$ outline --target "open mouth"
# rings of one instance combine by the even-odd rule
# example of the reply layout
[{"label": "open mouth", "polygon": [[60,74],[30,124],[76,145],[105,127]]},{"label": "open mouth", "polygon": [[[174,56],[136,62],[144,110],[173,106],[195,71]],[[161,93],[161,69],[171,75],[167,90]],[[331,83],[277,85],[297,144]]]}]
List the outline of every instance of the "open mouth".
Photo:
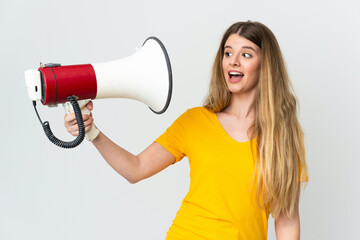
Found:
[{"label": "open mouth", "polygon": [[234,71],[230,71],[229,74],[229,78],[232,82],[233,81],[241,80],[244,75],[243,73]]}]

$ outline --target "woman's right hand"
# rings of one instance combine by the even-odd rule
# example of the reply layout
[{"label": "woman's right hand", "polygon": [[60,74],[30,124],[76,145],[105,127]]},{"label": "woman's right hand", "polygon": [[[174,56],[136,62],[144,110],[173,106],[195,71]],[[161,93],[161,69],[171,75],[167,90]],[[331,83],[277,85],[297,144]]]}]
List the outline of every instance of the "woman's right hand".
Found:
[{"label": "woman's right hand", "polygon": [[[71,113],[69,114],[65,114],[64,121],[64,125],[69,133],[74,136],[78,136],[79,132],[79,131],[75,115],[75,113]],[[90,129],[94,121],[91,112],[90,115],[86,114],[84,114],[82,115],[84,123],[85,128],[85,132],[88,132]],[[94,110],[93,109],[93,105],[92,101],[91,101],[84,106],[90,111]]]}]

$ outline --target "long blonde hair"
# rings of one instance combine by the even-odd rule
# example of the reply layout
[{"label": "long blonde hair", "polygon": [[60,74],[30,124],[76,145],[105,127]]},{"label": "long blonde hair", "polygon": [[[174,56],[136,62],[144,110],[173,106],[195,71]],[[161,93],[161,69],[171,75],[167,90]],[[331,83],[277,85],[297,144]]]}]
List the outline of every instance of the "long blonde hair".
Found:
[{"label": "long blonde hair", "polygon": [[275,219],[282,213],[289,217],[293,216],[299,188],[299,179],[304,179],[307,174],[307,167],[305,159],[304,134],[297,117],[297,99],[286,69],[284,60],[277,41],[273,33],[264,25],[258,22],[248,22],[236,22],[225,32],[214,61],[210,83],[209,92],[204,102],[204,107],[213,112],[220,112],[230,104],[231,94],[227,87],[222,67],[222,61],[224,54],[224,46],[226,41],[231,34],[237,34],[255,43],[261,50],[261,65],[259,79],[256,89],[255,106],[255,119],[248,131],[257,136],[257,156],[256,161],[257,183],[256,194],[259,207],[270,212]]}]

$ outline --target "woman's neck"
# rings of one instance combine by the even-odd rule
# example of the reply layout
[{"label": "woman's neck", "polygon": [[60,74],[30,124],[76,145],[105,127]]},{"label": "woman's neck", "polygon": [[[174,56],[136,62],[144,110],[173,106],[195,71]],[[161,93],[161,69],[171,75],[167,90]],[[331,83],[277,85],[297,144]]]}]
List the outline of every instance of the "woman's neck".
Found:
[{"label": "woman's neck", "polygon": [[232,94],[231,98],[230,103],[222,112],[230,114],[235,116],[240,119],[254,119],[255,117],[255,91],[251,91],[251,92],[243,94]]}]

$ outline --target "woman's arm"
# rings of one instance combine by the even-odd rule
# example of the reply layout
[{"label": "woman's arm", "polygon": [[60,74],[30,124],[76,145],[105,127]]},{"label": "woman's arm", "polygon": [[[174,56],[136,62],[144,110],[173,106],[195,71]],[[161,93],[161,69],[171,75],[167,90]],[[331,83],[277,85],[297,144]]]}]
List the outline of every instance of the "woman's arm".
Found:
[{"label": "woman's arm", "polygon": [[[112,168],[131,183],[135,183],[141,180],[149,177],[159,172],[175,162],[175,157],[157,142],[153,143],[141,153],[137,156],[130,153],[113,142],[101,132],[99,134],[92,142],[103,157]],[[74,114],[67,114],[65,117],[65,122],[64,124],[70,134],[74,136],[78,136],[78,127],[76,123],[76,119]],[[86,132],[89,131],[93,123],[93,119],[91,115],[83,115],[83,118]],[[94,108],[91,101],[86,106],[90,111]]]},{"label": "woman's arm", "polygon": [[99,134],[92,142],[97,149],[110,166],[117,172],[131,183],[136,183],[157,173],[164,169],[170,165],[175,162],[175,157],[157,142],[153,143],[141,153],[136,156],[127,151],[114,143],[101,132]]},{"label": "woman's arm", "polygon": [[291,219],[287,217],[283,214],[280,214],[278,218],[275,221],[275,227],[276,239],[279,240],[300,240],[300,227],[299,206],[300,187],[300,185],[299,188],[297,195],[297,200],[295,206],[295,210],[294,214]]}]

